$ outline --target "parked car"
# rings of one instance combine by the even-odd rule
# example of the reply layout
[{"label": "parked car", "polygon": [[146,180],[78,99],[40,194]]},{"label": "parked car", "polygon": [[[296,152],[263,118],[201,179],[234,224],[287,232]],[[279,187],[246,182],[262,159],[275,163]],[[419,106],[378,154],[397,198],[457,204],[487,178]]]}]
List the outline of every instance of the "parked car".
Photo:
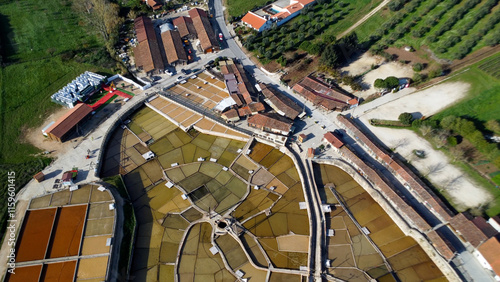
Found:
[{"label": "parked car", "polygon": [[214,60],[212,60],[208,61],[205,65],[205,68],[209,68],[214,66]]},{"label": "parked car", "polygon": [[179,82],[185,79],[183,76],[178,76],[180,77],[177,77],[176,81],[177,79],[177,82]]},{"label": "parked car", "polygon": [[219,40],[222,41],[223,41],[223,34],[221,33],[219,33]]}]

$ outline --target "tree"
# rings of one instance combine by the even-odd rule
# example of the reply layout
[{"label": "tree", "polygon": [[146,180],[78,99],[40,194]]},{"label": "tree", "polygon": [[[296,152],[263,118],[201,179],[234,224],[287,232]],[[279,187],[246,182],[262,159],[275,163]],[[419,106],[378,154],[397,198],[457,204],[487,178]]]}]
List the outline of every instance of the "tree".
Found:
[{"label": "tree", "polygon": [[332,68],[336,68],[339,64],[340,62],[338,54],[337,48],[334,44],[330,44],[328,45],[327,45],[322,54],[320,60],[320,62],[328,67]]},{"label": "tree", "polygon": [[402,124],[407,125],[411,125],[412,121],[413,121],[413,117],[410,113],[404,112],[399,115],[398,119]]},{"label": "tree", "polygon": [[457,138],[454,136],[450,136],[447,138],[447,142],[448,146],[452,147],[456,146],[458,142],[457,143]]},{"label": "tree", "polygon": [[384,89],[386,88],[386,84],[384,80],[382,79],[376,79],[374,83],[374,87],[378,89]]},{"label": "tree", "polygon": [[118,38],[118,27],[123,23],[123,19],[119,17],[119,6],[106,0],[82,0],[78,1],[74,1],[73,4],[74,9],[81,13],[84,17],[87,24],[99,32],[107,43],[108,51],[111,49]]},{"label": "tree", "polygon": [[443,71],[444,70],[440,67],[436,67],[436,68],[430,71],[428,75],[430,79],[431,78],[438,77],[442,75]]},{"label": "tree", "polygon": [[389,2],[388,6],[391,11],[396,11],[400,10],[403,6],[404,5],[403,1],[399,0],[396,0]]},{"label": "tree", "polygon": [[457,117],[452,115],[451,115],[443,118],[440,123],[440,126],[443,128],[453,130],[455,126],[455,122],[457,121]]},{"label": "tree", "polygon": [[423,136],[425,137],[426,136],[432,132],[432,127],[428,125],[422,125],[419,129],[422,135]]},{"label": "tree", "polygon": [[386,87],[387,88],[391,89],[396,87],[399,86],[399,79],[393,76],[390,76],[385,79]]},{"label": "tree", "polygon": [[425,76],[424,75],[419,73],[415,73],[412,78],[412,81],[418,84],[419,83],[424,81],[425,80]]},{"label": "tree", "polygon": [[419,72],[423,70],[423,65],[420,63],[415,63],[413,66],[413,70],[417,72]]}]

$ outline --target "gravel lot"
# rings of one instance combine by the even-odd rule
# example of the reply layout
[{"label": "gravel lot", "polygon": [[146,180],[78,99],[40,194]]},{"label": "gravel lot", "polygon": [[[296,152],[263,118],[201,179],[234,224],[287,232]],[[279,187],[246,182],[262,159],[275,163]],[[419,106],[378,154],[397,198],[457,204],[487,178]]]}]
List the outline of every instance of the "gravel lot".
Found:
[{"label": "gravel lot", "polygon": [[[384,143],[390,148],[395,148],[395,151],[408,160],[416,168],[440,189],[444,190],[450,197],[457,208],[462,209],[476,207],[489,201],[491,195],[472,181],[469,177],[465,176],[461,170],[450,164],[449,160],[442,152],[434,150],[429,142],[422,138],[412,131],[408,130],[374,127],[369,124],[368,120],[372,118],[392,119],[396,120],[401,112],[412,112],[416,117],[432,115],[449,106],[464,97],[469,89],[469,85],[461,82],[440,84],[419,92],[415,92],[369,110],[363,112],[357,111],[360,120]],[[413,154],[414,149],[426,151],[426,158],[420,159]]]},{"label": "gravel lot", "polygon": [[[355,95],[366,99],[369,96],[377,92],[373,87],[373,84],[376,79],[380,78],[384,79],[390,76],[394,76],[400,78],[411,78],[414,73],[411,66],[402,64],[398,62],[393,62],[383,63],[383,59],[378,56],[373,56],[365,52],[360,58],[352,63],[348,67],[342,68],[342,72],[346,72],[353,76],[368,72],[363,78],[362,84],[366,90],[355,92]],[[370,70],[372,65],[381,65],[376,69],[369,71]],[[344,88],[348,89],[350,88],[346,87]]]}]

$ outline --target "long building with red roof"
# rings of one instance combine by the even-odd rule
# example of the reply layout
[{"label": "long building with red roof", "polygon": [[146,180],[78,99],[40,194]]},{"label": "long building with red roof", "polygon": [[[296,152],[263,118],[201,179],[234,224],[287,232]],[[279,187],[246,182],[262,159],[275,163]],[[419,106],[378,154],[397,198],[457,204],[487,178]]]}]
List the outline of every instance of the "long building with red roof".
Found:
[{"label": "long building with red roof", "polygon": [[208,53],[216,51],[220,49],[219,44],[215,35],[215,33],[207,15],[205,11],[201,9],[196,8],[189,10],[189,16],[190,16],[197,34],[198,38],[200,41],[201,48],[204,53]]},{"label": "long building with red roof", "polygon": [[45,131],[48,138],[61,142],[66,141],[71,134],[76,130],[76,126],[84,122],[93,110],[91,107],[83,103],[79,103],[73,108],[69,110],[65,115],[60,118]]},{"label": "long building with red roof", "polygon": [[134,25],[138,43],[138,46],[134,48],[135,66],[136,64],[137,69],[142,70],[147,74],[154,73],[158,73],[165,68],[158,41],[151,19],[142,15],[134,20]]}]

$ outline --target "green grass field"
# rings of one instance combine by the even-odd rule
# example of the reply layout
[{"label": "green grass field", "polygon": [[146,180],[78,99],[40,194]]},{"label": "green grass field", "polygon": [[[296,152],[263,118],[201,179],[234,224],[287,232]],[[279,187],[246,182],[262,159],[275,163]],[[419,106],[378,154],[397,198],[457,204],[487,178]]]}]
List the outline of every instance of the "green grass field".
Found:
[{"label": "green grass field", "polygon": [[98,38],[95,36],[89,36],[85,29],[80,22],[78,15],[72,11],[71,5],[72,1],[66,0],[31,0],[27,1],[0,1],[0,9],[2,16],[0,20],[2,32],[9,38],[4,56],[11,61],[17,61],[36,60],[41,58],[50,57],[68,51],[96,47],[100,45]]},{"label": "green grass field", "polygon": [[226,3],[226,7],[228,7],[228,11],[230,16],[234,17],[241,16],[245,15],[249,10],[251,10],[256,7],[264,5],[269,1],[267,0],[256,0],[252,1],[242,0],[227,0]]},{"label": "green grass field", "polygon": [[[50,114],[61,106],[50,101],[50,96],[83,72],[87,70],[109,74],[111,69],[101,66],[114,67],[114,63],[104,49],[104,43],[97,35],[88,33],[76,13],[71,8],[71,0],[44,0],[8,1],[0,0],[0,53],[3,63],[0,69],[0,166],[1,172],[14,170],[17,176],[15,188],[19,189],[32,179],[33,175],[50,163],[50,159],[38,157],[39,149],[31,145],[24,138],[27,129],[42,125]],[[3,181],[1,185],[4,190],[0,191],[0,200],[5,202],[4,192],[7,182]],[[4,212],[0,209],[1,227],[5,223]]]},{"label": "green grass field", "polygon": [[[451,81],[463,81],[469,83],[471,86],[467,98],[448,108],[433,117],[436,119],[441,119],[446,116],[450,115],[461,116],[467,116],[473,119],[483,122],[494,119],[496,120],[500,120],[500,79],[491,75],[495,73],[494,69],[490,72],[481,70],[479,66],[491,60],[498,60],[500,57],[499,53],[472,66],[466,71],[452,78]],[[496,66],[496,72],[499,69],[498,64]]]},{"label": "green grass field", "polygon": [[[495,64],[495,68],[491,67],[491,63],[494,63],[500,59],[500,54],[497,54],[473,65],[467,70],[450,79],[449,81],[460,81],[469,83],[471,87],[466,98],[432,117],[433,119],[440,120],[446,116],[453,115],[460,117],[467,117],[478,122],[483,123],[489,120],[500,120],[500,88],[500,78],[494,76],[500,69],[499,65]],[[475,180],[488,190],[493,196],[492,202],[486,209],[487,216],[494,216],[500,214],[500,190],[483,177],[473,168],[469,165],[460,162],[456,162],[457,165]]]}]

